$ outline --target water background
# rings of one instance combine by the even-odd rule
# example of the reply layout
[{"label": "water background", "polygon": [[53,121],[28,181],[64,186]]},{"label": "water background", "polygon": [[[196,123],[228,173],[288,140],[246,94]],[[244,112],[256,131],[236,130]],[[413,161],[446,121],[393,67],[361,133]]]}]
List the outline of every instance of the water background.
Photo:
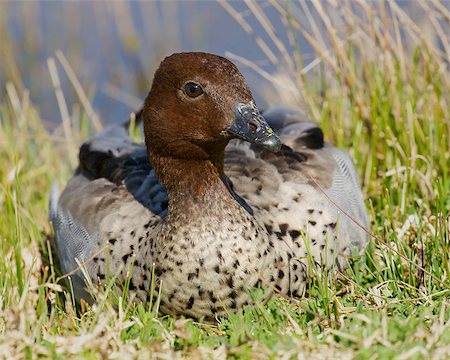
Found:
[{"label": "water background", "polygon": [[[30,98],[38,108],[43,119],[49,123],[59,123],[61,119],[47,65],[47,59],[54,56],[57,49],[61,50],[70,63],[96,111],[104,123],[116,122],[127,118],[130,112],[136,109],[149,90],[153,74],[159,62],[166,56],[174,52],[185,51],[203,51],[224,55],[227,51],[246,58],[271,74],[286,65],[280,60],[278,64],[271,63],[256,42],[256,37],[260,37],[276,55],[278,51],[264,29],[243,1],[232,1],[228,3],[239,12],[251,28],[252,34],[247,33],[218,2],[205,1],[178,1],[88,2],[44,1],[28,2],[10,1],[0,3],[0,14],[3,24],[1,40],[8,45],[3,47],[16,64],[23,87],[30,90]],[[270,93],[276,90],[273,85],[247,66],[237,63],[250,85],[259,106],[263,107],[271,102]],[[277,35],[286,47],[292,50],[285,25],[277,10],[267,2],[258,2],[272,25]],[[70,111],[73,103],[78,103],[78,98],[62,67],[58,66],[63,91]],[[305,64],[314,59],[313,51],[305,39],[298,37],[298,45],[302,53]],[[421,16],[414,2],[403,1],[398,3],[410,12],[412,18],[420,23]],[[308,26],[309,20],[299,6],[294,4],[295,16]],[[0,75],[1,89],[9,78],[10,74],[0,62]]]}]

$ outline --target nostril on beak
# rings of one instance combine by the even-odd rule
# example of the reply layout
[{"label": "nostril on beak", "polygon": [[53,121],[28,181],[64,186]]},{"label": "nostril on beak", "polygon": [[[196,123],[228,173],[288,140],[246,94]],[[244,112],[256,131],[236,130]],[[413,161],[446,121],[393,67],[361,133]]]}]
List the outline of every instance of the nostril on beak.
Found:
[{"label": "nostril on beak", "polygon": [[254,123],[252,122],[248,122],[247,126],[250,131],[254,132],[258,130],[258,126]]}]

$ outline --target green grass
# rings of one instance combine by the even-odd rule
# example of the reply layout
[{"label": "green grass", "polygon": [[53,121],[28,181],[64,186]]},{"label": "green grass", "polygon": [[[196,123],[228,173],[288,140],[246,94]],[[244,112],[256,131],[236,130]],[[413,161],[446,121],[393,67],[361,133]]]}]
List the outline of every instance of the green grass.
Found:
[{"label": "green grass", "polygon": [[[70,289],[59,283],[47,249],[51,230],[47,220],[48,194],[53,178],[67,180],[73,168],[78,144],[88,137],[89,115],[84,111],[72,112],[64,125],[51,130],[40,118],[38,110],[29,100],[27,92],[18,93],[12,82],[5,84],[0,109],[0,358],[60,358],[147,357],[238,358],[306,358],[411,359],[448,358],[450,354],[450,259],[449,255],[450,201],[450,77],[448,64],[449,54],[435,46],[431,36],[440,36],[437,30],[426,36],[416,32],[395,6],[390,5],[391,16],[370,12],[372,8],[362,6],[359,14],[344,6],[339,10],[353,26],[351,34],[332,31],[334,23],[321,36],[326,38],[326,46],[312,30],[310,40],[318,56],[323,56],[320,64],[307,74],[300,73],[299,62],[289,71],[306,110],[321,124],[329,140],[349,150],[355,160],[362,182],[372,223],[373,238],[366,252],[343,274],[315,274],[310,280],[308,296],[299,300],[276,297],[267,304],[246,309],[222,319],[212,325],[160,315],[156,306],[136,306],[106,290],[99,293],[97,304],[83,312],[74,308]],[[276,6],[286,20],[292,48],[285,49],[296,62],[301,58],[295,42],[297,37],[306,35],[311,24],[301,24],[291,13],[288,7]],[[293,99],[284,87],[269,95],[273,98]],[[394,35],[399,28],[405,33],[404,43],[398,44]],[[328,17],[317,4],[316,10],[324,22]],[[440,9],[441,17],[450,19],[444,9]],[[392,28],[380,26],[386,20]]]}]

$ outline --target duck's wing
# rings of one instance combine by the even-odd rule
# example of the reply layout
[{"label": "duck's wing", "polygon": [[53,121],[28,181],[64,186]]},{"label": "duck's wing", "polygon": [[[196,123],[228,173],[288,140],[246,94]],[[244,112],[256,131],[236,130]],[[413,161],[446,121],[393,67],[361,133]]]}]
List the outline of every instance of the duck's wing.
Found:
[{"label": "duck's wing", "polygon": [[[143,265],[152,263],[148,261],[149,241],[153,229],[167,213],[167,193],[157,178],[147,158],[145,145],[135,143],[129,138],[127,127],[122,125],[110,127],[82,145],[80,149],[78,168],[62,193],[54,186],[50,195],[50,206],[49,216],[54,228],[58,259],[64,274],[78,268],[77,262],[89,261],[86,267],[92,278],[103,277],[106,264],[101,263],[105,260],[106,252],[101,250],[107,246],[114,254],[111,259],[123,259],[124,264],[131,260],[132,254],[136,256],[131,286],[139,286],[139,280],[134,284],[134,275],[139,272],[136,266],[141,258],[146,257],[147,261],[142,260]],[[84,279],[79,271],[73,279],[77,297],[84,297]],[[109,266],[114,270],[119,268],[120,263]]]},{"label": "duck's wing", "polygon": [[254,211],[255,217],[262,220],[269,232],[292,248],[296,257],[306,257],[307,253],[313,256],[317,263],[321,263],[337,256],[337,264],[343,266],[347,263],[344,258],[356,251],[362,251],[368,240],[367,234],[360,226],[368,228],[368,221],[357,174],[352,161],[348,154],[324,142],[323,133],[318,125],[296,110],[284,107],[266,109],[263,115],[269,124],[282,139],[283,145],[280,152],[273,153],[256,146],[234,141],[227,147],[225,159],[225,172],[229,177],[234,189],[248,204]]},{"label": "duck's wing", "polygon": [[145,144],[139,144],[135,142],[129,137],[127,128],[123,126],[113,126],[99,134],[91,140],[83,144],[80,149],[79,160],[80,158],[79,172],[86,177],[93,179],[105,179],[117,186],[125,186],[127,191],[140,203],[156,215],[162,217],[166,216],[168,201],[167,193],[164,187],[159,181],[148,159]]}]

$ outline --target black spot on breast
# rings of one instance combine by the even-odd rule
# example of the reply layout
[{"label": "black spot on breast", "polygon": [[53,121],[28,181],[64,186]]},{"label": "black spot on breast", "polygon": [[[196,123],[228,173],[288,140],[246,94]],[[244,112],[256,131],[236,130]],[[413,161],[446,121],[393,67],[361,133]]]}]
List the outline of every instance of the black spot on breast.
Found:
[{"label": "black spot on breast", "polygon": [[271,235],[273,232],[273,227],[271,225],[265,224],[265,227],[269,235]]},{"label": "black spot on breast", "polygon": [[239,267],[240,265],[239,261],[240,260],[236,259],[233,264],[233,266],[235,269]]},{"label": "black spot on breast", "polygon": [[311,214],[315,213],[314,212],[314,209],[308,209],[308,213]]},{"label": "black spot on breast", "polygon": [[123,262],[126,263],[128,259],[131,255],[131,253],[127,253],[129,254],[126,254],[123,256],[122,257]]},{"label": "black spot on breast", "polygon": [[232,278],[231,276],[227,278],[227,285],[231,288],[233,288],[234,284],[233,277]]},{"label": "black spot on breast", "polygon": [[284,223],[279,225],[280,231],[283,236],[286,235],[288,227],[288,224]]},{"label": "black spot on breast", "polygon": [[136,290],[136,286],[134,285],[133,281],[130,281],[128,289],[134,291],[132,290]]},{"label": "black spot on breast", "polygon": [[161,267],[157,266],[155,268],[155,275],[157,276],[161,276],[164,272],[164,271]]},{"label": "black spot on breast", "polygon": [[279,270],[278,274],[278,278],[281,279],[285,278],[284,277],[284,272],[281,270]]},{"label": "black spot on breast", "polygon": [[220,251],[218,251],[216,252],[218,259],[219,257],[219,259],[222,264],[223,260],[224,260],[222,255]]},{"label": "black spot on breast", "polygon": [[330,223],[329,222],[328,226],[333,229],[336,227],[336,223],[334,222]]},{"label": "black spot on breast", "polygon": [[237,298],[237,294],[235,290],[232,290],[229,294],[228,296],[232,299],[236,299]]},{"label": "black spot on breast", "polygon": [[309,220],[308,223],[313,226],[314,226],[318,223],[315,221]]},{"label": "black spot on breast", "polygon": [[289,234],[293,240],[297,239],[300,235],[300,232],[297,230],[291,230],[290,229]]},{"label": "black spot on breast", "polygon": [[108,242],[112,245],[114,245],[116,243],[117,239],[113,238],[109,239]]},{"label": "black spot on breast", "polygon": [[192,294],[191,297],[190,297],[186,306],[187,309],[192,309],[194,302],[194,297]]},{"label": "black spot on breast", "polygon": [[214,271],[217,273],[220,273],[220,269],[219,265],[217,265],[214,267]]}]

